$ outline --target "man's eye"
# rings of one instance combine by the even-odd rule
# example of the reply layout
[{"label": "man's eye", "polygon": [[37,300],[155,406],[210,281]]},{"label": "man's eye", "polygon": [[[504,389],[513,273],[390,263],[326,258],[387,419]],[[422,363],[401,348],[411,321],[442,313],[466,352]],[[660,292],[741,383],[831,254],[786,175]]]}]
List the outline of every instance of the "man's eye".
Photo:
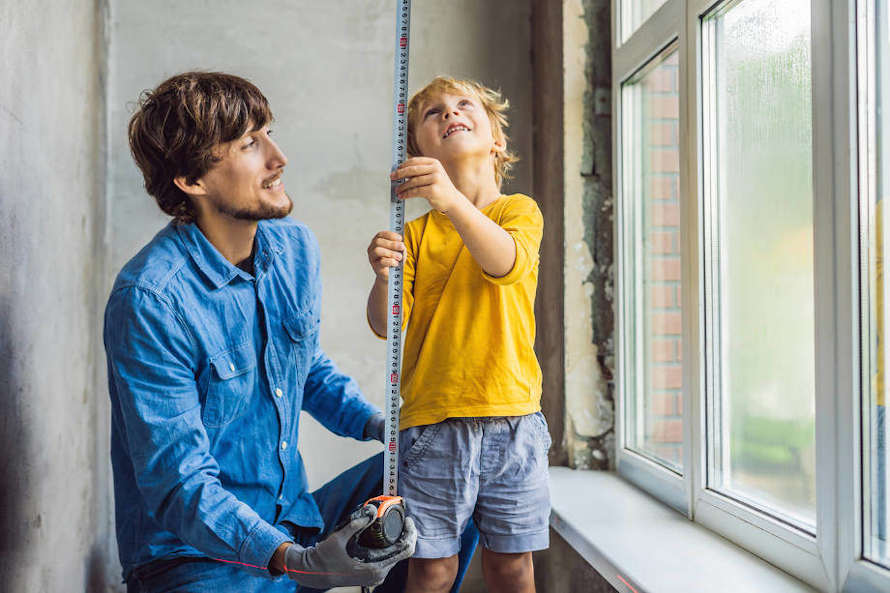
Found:
[{"label": "man's eye", "polygon": [[243,145],[242,149],[247,149],[251,147],[256,144],[256,140],[255,139],[251,139],[251,141],[244,145]]}]

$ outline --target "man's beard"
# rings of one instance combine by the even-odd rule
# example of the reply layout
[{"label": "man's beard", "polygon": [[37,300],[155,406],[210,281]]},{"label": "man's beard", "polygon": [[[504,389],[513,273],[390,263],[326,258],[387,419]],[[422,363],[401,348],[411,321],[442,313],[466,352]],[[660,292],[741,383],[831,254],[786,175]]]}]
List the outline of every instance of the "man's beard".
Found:
[{"label": "man's beard", "polygon": [[272,219],[278,219],[286,217],[293,210],[293,202],[286,193],[287,204],[282,206],[275,206],[267,204],[261,204],[257,207],[249,208],[235,208],[225,204],[216,204],[218,211],[233,218],[242,220],[257,221]]}]

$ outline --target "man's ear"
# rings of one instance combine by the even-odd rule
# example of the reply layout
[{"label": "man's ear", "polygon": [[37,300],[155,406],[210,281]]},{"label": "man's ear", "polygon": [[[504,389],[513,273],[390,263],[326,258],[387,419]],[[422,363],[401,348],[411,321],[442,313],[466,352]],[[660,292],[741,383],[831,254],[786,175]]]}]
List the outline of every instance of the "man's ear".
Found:
[{"label": "man's ear", "polygon": [[187,195],[194,197],[206,196],[207,192],[203,184],[200,179],[195,181],[194,183],[189,183],[187,177],[183,176],[176,176],[173,181],[176,186]]}]

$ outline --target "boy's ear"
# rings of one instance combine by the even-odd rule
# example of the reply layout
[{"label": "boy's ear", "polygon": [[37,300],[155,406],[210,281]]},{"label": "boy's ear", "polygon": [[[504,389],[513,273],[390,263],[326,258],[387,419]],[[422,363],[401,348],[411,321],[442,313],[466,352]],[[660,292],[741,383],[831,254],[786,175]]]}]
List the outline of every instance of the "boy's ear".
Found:
[{"label": "boy's ear", "polygon": [[493,152],[499,153],[506,151],[506,141],[503,139],[495,139],[493,145]]},{"label": "boy's ear", "polygon": [[189,183],[187,177],[183,176],[176,176],[173,181],[176,186],[187,195],[195,197],[206,195],[206,191],[200,179],[195,181],[194,183]]}]

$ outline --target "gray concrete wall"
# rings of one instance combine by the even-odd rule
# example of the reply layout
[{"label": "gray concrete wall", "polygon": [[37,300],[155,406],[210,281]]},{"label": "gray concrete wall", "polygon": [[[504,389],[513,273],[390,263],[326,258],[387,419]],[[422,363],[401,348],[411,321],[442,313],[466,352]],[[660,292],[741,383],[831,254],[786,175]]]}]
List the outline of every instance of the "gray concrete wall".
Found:
[{"label": "gray concrete wall", "polygon": [[[391,116],[395,2],[391,0],[284,1],[150,2],[122,0],[112,2],[111,41],[111,223],[112,269],[116,271],[167,221],[151,198],[144,193],[140,176],[127,151],[125,125],[140,90],[154,86],[172,74],[189,69],[226,70],[254,81],[269,98],[276,118],[276,137],[290,161],[283,179],[295,204],[293,215],[314,229],[321,246],[325,297],[322,325],[322,345],[343,370],[355,377],[371,401],[383,405],[384,344],[372,336],[365,322],[364,304],[373,278],[364,250],[374,233],[388,226],[388,173],[391,156]],[[529,51],[530,1],[493,2],[416,0],[413,4],[410,84],[414,90],[440,72],[477,78],[502,89],[512,102],[512,143],[523,159],[509,188],[531,192],[531,69]],[[379,450],[379,446],[335,438],[311,420],[303,425],[300,447],[306,459],[310,482],[315,487],[345,468]],[[409,217],[425,211],[422,203],[409,206]]]},{"label": "gray concrete wall", "polygon": [[[95,0],[87,3],[35,1],[0,5],[0,31],[5,59],[0,81],[0,210],[0,366],[0,451],[0,582],[9,591],[120,591],[109,484],[108,408],[100,318],[114,273],[167,221],[143,190],[126,146],[125,125],[139,92],[180,71],[193,68],[226,70],[251,78],[268,94],[277,118],[278,140],[291,160],[284,179],[296,204],[294,215],[314,228],[322,247],[326,296],[322,338],[324,347],[345,371],[355,376],[371,400],[382,405],[383,344],[371,337],[364,320],[364,300],[372,279],[364,251],[372,234],[388,224],[386,174],[390,165],[393,0],[194,2]],[[487,2],[414,0],[411,88],[440,73],[477,78],[502,89],[512,102],[512,144],[523,159],[506,191],[532,191],[530,1]],[[309,421],[300,443],[308,462],[310,482],[315,486],[378,448],[332,437]],[[411,205],[409,216],[425,211],[421,203]]]},{"label": "gray concrete wall", "polygon": [[101,591],[109,555],[106,390],[96,382],[101,363],[98,280],[103,276],[104,106],[101,81],[104,59],[101,3],[44,1],[5,2],[0,5],[0,38],[4,47],[0,86],[0,255],[0,467],[0,589],[17,592]]}]

